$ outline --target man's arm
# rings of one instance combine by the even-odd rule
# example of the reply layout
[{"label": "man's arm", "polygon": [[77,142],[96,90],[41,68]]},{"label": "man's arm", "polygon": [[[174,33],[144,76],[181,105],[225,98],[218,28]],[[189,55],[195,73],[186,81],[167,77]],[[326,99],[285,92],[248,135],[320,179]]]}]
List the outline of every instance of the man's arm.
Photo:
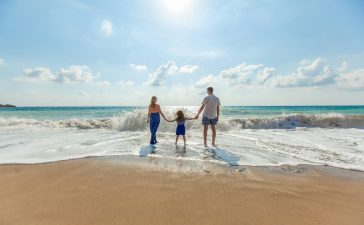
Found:
[{"label": "man's arm", "polygon": [[202,104],[199,110],[197,116],[196,114],[195,119],[198,119],[200,114],[203,110],[205,106],[206,105]]},{"label": "man's arm", "polygon": [[218,104],[217,109],[217,122],[219,120],[220,106]]}]

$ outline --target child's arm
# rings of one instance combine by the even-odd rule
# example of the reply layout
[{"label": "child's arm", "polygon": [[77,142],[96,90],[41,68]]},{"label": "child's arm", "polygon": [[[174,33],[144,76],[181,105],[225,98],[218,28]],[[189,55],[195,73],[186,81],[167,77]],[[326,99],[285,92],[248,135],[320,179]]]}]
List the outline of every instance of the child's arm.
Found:
[{"label": "child's arm", "polygon": [[193,118],[185,118],[185,120],[196,120],[198,118],[195,117]]}]

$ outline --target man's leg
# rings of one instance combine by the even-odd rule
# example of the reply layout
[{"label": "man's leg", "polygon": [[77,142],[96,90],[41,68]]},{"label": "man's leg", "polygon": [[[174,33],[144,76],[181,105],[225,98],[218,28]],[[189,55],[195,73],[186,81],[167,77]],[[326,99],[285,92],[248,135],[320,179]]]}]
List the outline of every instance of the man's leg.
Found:
[{"label": "man's leg", "polygon": [[212,135],[212,144],[215,148],[216,144],[215,146],[216,133],[216,129],[215,125],[211,125]]},{"label": "man's leg", "polygon": [[207,139],[208,125],[204,125],[204,129],[203,133],[204,139],[204,145],[207,146]]}]

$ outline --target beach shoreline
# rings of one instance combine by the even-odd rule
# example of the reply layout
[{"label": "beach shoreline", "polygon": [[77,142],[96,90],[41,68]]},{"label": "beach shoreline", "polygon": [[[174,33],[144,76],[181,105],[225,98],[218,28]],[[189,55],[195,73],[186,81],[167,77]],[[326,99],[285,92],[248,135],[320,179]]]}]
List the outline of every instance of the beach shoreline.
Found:
[{"label": "beach shoreline", "polygon": [[364,209],[364,172],[321,166],[299,165],[295,166],[265,167],[244,166],[230,167],[203,162],[179,166],[164,159],[157,159],[153,156],[144,158],[132,157],[113,157],[94,157],[31,165],[0,165],[0,194],[2,198],[0,205],[0,224],[45,224],[49,225],[58,224],[281,224],[363,224],[364,220],[362,213]]}]

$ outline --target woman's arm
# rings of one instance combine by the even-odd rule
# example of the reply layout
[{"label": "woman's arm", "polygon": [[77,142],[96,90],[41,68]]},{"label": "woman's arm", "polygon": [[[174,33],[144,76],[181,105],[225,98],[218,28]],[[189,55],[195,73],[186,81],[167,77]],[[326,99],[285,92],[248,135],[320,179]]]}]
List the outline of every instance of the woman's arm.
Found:
[{"label": "woman's arm", "polygon": [[159,111],[161,115],[164,119],[165,120],[169,122],[170,121],[166,118],[161,109],[159,105]]},{"label": "woman's arm", "polygon": [[149,105],[148,110],[147,119],[147,123],[149,123],[149,121],[151,110]]}]

